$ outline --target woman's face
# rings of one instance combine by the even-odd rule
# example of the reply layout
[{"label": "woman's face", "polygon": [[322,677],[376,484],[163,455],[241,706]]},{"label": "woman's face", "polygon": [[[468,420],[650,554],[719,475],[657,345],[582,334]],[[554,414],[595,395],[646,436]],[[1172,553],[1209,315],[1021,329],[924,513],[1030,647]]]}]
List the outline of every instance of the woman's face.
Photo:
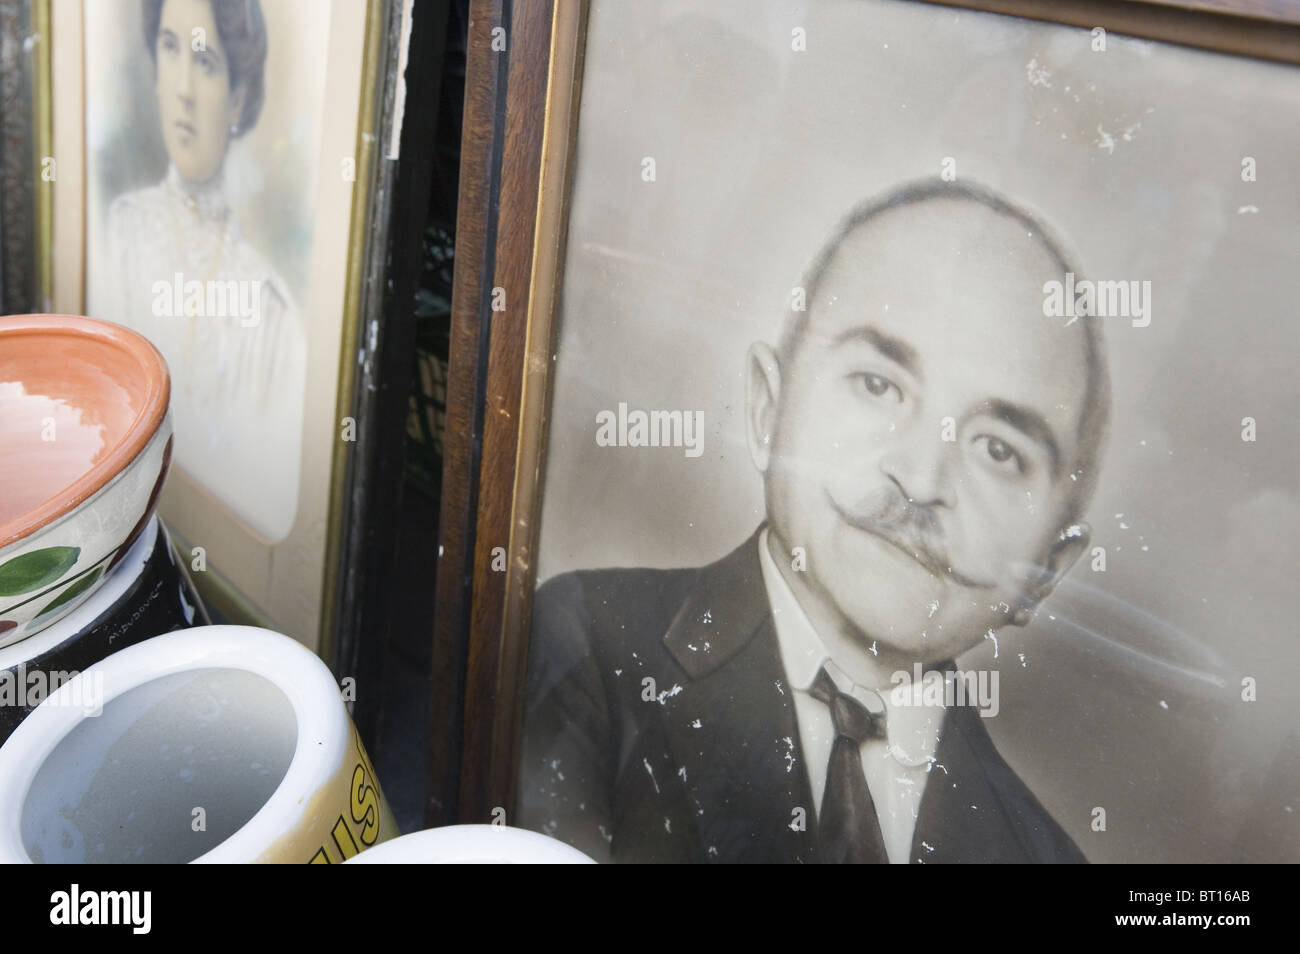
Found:
[{"label": "woman's face", "polygon": [[210,181],[219,171],[231,136],[230,127],[239,120],[244,91],[231,89],[227,52],[222,48],[209,0],[164,0],[156,44],[156,87],[164,141],[170,160],[185,181],[198,184]]}]

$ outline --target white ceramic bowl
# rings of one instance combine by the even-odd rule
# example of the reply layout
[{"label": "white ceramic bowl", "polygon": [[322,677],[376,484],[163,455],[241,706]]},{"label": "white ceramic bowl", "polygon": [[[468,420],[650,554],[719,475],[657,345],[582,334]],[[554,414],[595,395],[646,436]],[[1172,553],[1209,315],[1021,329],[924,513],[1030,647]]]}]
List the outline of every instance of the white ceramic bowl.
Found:
[{"label": "white ceramic bowl", "polygon": [[164,358],[142,337],[117,325],[76,316],[25,315],[0,318],[0,647],[28,637],[61,618],[93,592],[142,531],[152,513],[169,466],[173,432],[168,408],[170,385]]},{"label": "white ceramic bowl", "polygon": [[305,647],[286,636],[251,627],[209,626],[159,636],[117,653],[79,674],[35,708],[0,750],[0,862],[338,862],[398,832],[329,669]]},{"label": "white ceramic bowl", "polygon": [[449,826],[429,829],[402,836],[354,857],[348,863],[367,864],[595,864],[594,860],[571,846],[542,834],[522,829],[488,824]]}]

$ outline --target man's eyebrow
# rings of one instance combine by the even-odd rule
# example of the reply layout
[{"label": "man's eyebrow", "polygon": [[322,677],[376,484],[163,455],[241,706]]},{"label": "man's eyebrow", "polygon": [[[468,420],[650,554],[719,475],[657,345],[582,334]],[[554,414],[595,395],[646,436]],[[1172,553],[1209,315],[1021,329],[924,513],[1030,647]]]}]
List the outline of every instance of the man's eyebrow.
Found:
[{"label": "man's eyebrow", "polygon": [[988,414],[1002,421],[1044,447],[1048,452],[1052,462],[1051,469],[1054,477],[1059,473],[1061,461],[1059,445],[1047,420],[1039,413],[1031,409],[999,399],[990,399],[979,407],[979,412]]},{"label": "man's eyebrow", "polygon": [[918,352],[913,346],[900,339],[886,334],[871,326],[860,326],[846,330],[833,340],[833,346],[839,346],[849,341],[864,341],[887,358],[917,377],[921,377],[921,364]]}]

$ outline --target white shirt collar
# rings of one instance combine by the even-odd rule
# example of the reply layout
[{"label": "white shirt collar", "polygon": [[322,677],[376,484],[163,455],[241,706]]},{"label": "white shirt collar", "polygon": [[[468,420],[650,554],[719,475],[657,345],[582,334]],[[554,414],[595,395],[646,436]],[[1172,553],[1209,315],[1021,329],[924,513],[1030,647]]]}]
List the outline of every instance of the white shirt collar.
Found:
[{"label": "white shirt collar", "polygon": [[[831,657],[772,557],[765,526],[759,538],[760,561],[784,670],[793,690],[807,692],[823,665],[841,691],[848,693],[874,713],[885,712],[889,755],[902,765],[914,768],[932,761],[939,739],[944,713],[943,705],[898,705],[893,693],[881,693],[855,685]],[[911,691],[902,695],[934,699],[936,692],[926,690],[934,682],[951,680],[952,675],[928,671],[923,677],[921,695]]]}]

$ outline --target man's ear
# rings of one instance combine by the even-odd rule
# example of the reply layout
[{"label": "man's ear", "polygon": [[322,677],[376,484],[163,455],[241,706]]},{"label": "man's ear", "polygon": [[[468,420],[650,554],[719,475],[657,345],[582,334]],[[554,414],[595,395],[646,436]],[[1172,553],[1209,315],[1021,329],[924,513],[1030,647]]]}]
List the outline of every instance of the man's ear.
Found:
[{"label": "man's ear", "polygon": [[1013,612],[1010,620],[1013,625],[1025,626],[1031,619],[1038,605],[1049,596],[1083,553],[1087,551],[1091,538],[1090,527],[1085,523],[1075,523],[1066,527],[1053,542],[1043,565],[1037,568],[1036,578],[1026,582],[1019,606]]},{"label": "man's ear", "polygon": [[750,347],[747,357],[747,438],[752,460],[759,471],[766,474],[769,464],[776,420],[781,381],[779,362],[771,347],[762,342],[756,342]]}]

